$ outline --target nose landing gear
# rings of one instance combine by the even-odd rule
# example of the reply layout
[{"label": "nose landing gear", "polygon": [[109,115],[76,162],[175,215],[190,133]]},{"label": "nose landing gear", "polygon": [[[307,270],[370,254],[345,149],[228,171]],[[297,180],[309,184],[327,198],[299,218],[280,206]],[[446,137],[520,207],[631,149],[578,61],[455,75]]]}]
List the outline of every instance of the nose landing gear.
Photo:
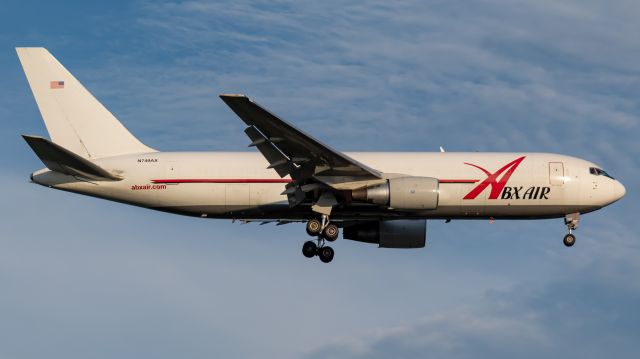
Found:
[{"label": "nose landing gear", "polygon": [[311,258],[317,255],[322,262],[327,263],[332,262],[335,252],[331,247],[325,245],[325,240],[331,242],[335,241],[338,237],[339,233],[339,229],[337,225],[330,223],[328,215],[323,215],[321,221],[315,219],[311,219],[307,222],[306,229],[307,233],[311,236],[317,236],[316,242],[312,241],[308,241],[304,243],[302,250],[303,255],[308,258]]},{"label": "nose landing gear", "polygon": [[572,233],[573,230],[577,229],[578,224],[580,219],[580,213],[572,213],[566,215],[564,221],[568,229],[568,233],[564,237],[563,242],[565,246],[570,247],[575,244],[576,238]]},{"label": "nose landing gear", "polygon": [[576,238],[575,237],[573,234],[569,233],[564,236],[563,242],[565,246],[570,247],[574,245],[575,243]]}]

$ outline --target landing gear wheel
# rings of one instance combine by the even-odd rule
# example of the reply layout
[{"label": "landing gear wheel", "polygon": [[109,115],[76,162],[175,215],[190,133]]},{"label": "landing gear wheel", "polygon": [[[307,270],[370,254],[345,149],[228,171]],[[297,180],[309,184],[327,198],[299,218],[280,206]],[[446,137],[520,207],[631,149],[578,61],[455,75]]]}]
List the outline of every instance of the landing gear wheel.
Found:
[{"label": "landing gear wheel", "polygon": [[311,236],[316,236],[320,233],[321,229],[321,224],[319,220],[315,219],[311,219],[307,222],[306,229],[307,233]]},{"label": "landing gear wheel", "polygon": [[574,245],[576,240],[575,236],[572,234],[568,234],[564,237],[563,241],[564,245],[568,247],[570,247]]},{"label": "landing gear wheel", "polygon": [[306,241],[308,242],[305,242],[302,248],[302,252],[305,257],[310,258],[314,257],[318,253],[318,249],[317,244],[311,241]]},{"label": "landing gear wheel", "polygon": [[318,252],[318,255],[320,259],[323,263],[328,263],[332,261],[334,256],[334,251],[331,247],[327,246],[320,248]]},{"label": "landing gear wheel", "polygon": [[328,224],[323,231],[323,236],[327,241],[331,242],[335,241],[338,237],[339,233],[339,228],[334,224]]}]

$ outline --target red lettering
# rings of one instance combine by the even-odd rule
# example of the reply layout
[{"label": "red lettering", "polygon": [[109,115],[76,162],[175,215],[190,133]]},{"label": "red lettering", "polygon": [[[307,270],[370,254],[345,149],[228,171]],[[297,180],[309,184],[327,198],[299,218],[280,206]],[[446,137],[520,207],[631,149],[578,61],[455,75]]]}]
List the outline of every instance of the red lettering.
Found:
[{"label": "red lettering", "polygon": [[491,186],[491,191],[488,198],[491,199],[497,199],[500,194],[506,185],[510,177],[519,165],[525,158],[527,156],[523,156],[507,164],[494,173],[493,174],[481,167],[470,163],[464,163],[477,168],[484,172],[488,177],[469,192],[463,199],[467,200],[474,199],[489,186]]}]

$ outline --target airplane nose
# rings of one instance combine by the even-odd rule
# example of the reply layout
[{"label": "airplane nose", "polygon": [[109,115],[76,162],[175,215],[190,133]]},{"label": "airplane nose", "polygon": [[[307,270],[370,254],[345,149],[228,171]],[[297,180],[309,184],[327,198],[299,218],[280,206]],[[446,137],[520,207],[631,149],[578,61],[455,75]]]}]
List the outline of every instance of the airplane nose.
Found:
[{"label": "airplane nose", "polygon": [[620,182],[616,181],[615,180],[613,191],[613,200],[616,201],[622,198],[626,194],[626,190],[625,188]]}]

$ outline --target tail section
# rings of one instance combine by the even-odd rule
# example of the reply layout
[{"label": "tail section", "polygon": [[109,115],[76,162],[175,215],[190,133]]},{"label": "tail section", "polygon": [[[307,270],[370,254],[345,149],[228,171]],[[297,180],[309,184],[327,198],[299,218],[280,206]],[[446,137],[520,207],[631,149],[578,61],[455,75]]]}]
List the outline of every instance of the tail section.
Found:
[{"label": "tail section", "polygon": [[136,153],[155,152],[137,139],[66,69],[44,48],[15,48],[38,106],[52,141],[72,152],[86,158],[97,158]]}]

